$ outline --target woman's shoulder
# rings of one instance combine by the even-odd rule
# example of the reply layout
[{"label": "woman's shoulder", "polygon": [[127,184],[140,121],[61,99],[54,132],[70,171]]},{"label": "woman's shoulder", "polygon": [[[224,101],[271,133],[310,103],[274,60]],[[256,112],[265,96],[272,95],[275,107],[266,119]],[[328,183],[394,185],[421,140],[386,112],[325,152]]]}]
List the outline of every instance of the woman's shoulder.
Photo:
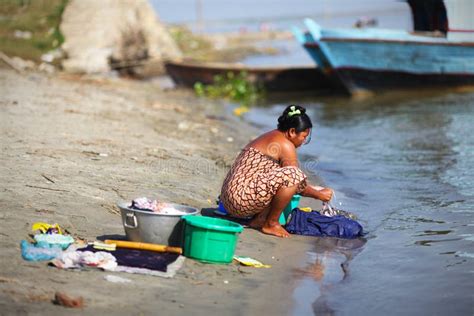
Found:
[{"label": "woman's shoulder", "polygon": [[270,143],[273,142],[277,141],[278,135],[275,129],[271,131],[267,132],[259,136],[250,142],[246,147],[253,147],[255,148],[260,147],[264,147]]},{"label": "woman's shoulder", "polygon": [[282,133],[277,130],[273,130],[262,135],[253,141],[249,143],[246,147],[252,147],[273,158],[278,160],[289,151],[294,151],[294,146],[286,139]]}]

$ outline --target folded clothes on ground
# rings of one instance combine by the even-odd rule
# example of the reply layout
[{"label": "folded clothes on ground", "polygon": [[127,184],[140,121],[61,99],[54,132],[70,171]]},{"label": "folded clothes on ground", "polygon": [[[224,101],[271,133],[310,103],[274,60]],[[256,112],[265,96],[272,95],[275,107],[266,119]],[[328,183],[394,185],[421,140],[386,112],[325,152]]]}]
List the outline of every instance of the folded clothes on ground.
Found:
[{"label": "folded clothes on ground", "polygon": [[54,259],[51,263],[55,266],[62,269],[78,268],[87,267],[94,267],[109,271],[114,271],[117,266],[117,263],[115,257],[109,253],[101,251],[100,252],[82,251],[70,251],[68,252],[63,252],[58,258]]},{"label": "folded clothes on ground", "polygon": [[363,235],[363,227],[356,221],[341,215],[337,215],[330,217],[322,215],[318,211],[305,212],[295,207],[290,215],[289,220],[285,227],[288,232],[293,234],[323,237],[356,238]]},{"label": "folded clothes on ground", "polygon": [[115,257],[116,261],[119,266],[124,266],[136,268],[142,268],[146,269],[167,272],[167,266],[178,258],[179,254],[167,253],[161,253],[150,251],[118,248],[114,251],[106,251],[94,249],[93,246],[88,246],[88,247],[77,250],[80,251],[87,251],[96,252],[100,251],[109,253]]},{"label": "folded clothes on ground", "polygon": [[90,246],[72,251],[63,252],[61,256],[51,262],[54,266],[64,269],[92,267],[100,268],[107,271],[123,272],[156,276],[168,278],[172,278],[184,263],[185,257],[176,254],[164,253],[160,253],[142,250],[123,249],[119,249],[112,251],[106,251],[95,249],[91,244]]}]

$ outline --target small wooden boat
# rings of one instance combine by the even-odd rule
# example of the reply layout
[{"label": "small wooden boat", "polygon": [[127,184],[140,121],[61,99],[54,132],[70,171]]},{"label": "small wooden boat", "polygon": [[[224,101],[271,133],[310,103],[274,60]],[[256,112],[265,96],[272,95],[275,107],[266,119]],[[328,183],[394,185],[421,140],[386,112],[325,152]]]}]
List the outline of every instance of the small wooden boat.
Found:
[{"label": "small wooden boat", "polygon": [[216,75],[224,75],[230,72],[237,74],[243,71],[247,73],[248,79],[256,84],[263,86],[266,91],[289,92],[320,89],[325,90],[332,90],[337,88],[332,81],[317,68],[314,66],[289,66],[267,67],[256,67],[239,64],[217,63],[200,63],[193,61],[170,61],[165,63],[166,70],[177,86],[192,87],[198,82],[205,84],[212,84]]}]

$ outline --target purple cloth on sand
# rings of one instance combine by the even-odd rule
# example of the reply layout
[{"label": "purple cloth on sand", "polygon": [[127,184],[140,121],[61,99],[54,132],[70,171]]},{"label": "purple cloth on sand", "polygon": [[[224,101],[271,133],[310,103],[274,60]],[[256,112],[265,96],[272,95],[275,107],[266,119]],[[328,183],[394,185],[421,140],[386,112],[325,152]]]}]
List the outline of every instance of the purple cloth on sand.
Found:
[{"label": "purple cloth on sand", "polygon": [[91,244],[87,248],[78,249],[78,251],[91,251],[93,252],[104,251],[108,252],[114,256],[119,266],[124,266],[140,268],[144,268],[152,270],[167,272],[167,266],[172,263],[178,258],[179,254],[167,253],[160,253],[151,251],[130,249],[118,248],[114,251],[110,251],[95,249]]}]

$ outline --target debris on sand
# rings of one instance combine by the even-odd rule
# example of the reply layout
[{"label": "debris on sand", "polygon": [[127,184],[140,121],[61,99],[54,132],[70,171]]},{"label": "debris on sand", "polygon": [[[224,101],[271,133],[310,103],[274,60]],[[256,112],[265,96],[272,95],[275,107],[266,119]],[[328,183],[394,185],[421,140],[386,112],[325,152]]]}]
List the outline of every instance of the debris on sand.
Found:
[{"label": "debris on sand", "polygon": [[69,296],[62,292],[56,292],[55,294],[55,298],[53,302],[54,304],[70,308],[83,308],[84,306],[84,300],[82,296],[76,297],[78,298],[73,298]]}]

